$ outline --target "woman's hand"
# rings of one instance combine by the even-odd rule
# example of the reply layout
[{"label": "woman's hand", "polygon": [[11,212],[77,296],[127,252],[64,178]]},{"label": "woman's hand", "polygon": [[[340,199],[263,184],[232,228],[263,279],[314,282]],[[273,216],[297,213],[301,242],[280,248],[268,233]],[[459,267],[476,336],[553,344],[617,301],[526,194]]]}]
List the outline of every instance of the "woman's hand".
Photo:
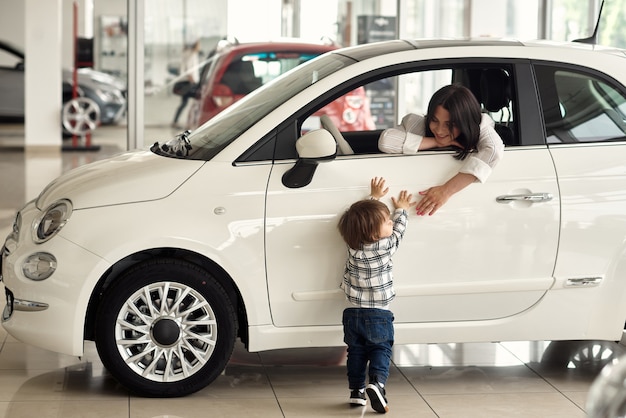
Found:
[{"label": "woman's hand", "polygon": [[417,204],[416,211],[418,215],[432,215],[447,202],[450,197],[470,184],[476,181],[476,177],[474,175],[466,173],[458,173],[450,179],[444,184],[440,186],[435,186],[418,193],[423,197]]},{"label": "woman's hand", "polygon": [[442,206],[446,203],[451,196],[445,185],[440,186],[435,186],[423,191],[418,192],[423,198],[416,204],[416,211],[419,216],[427,215],[432,215]]},{"label": "woman's hand", "polygon": [[380,177],[381,178],[375,177],[371,180],[370,191],[370,196],[374,199],[378,200],[387,194],[389,188],[385,186],[385,182],[384,178]]}]

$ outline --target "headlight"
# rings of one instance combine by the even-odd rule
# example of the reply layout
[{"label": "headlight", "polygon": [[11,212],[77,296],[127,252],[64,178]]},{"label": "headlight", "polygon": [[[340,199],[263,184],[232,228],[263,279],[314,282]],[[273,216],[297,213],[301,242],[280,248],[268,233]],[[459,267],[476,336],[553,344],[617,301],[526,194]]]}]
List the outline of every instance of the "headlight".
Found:
[{"label": "headlight", "polygon": [[44,210],[41,215],[34,221],[33,228],[34,236],[33,238],[36,243],[40,244],[50,239],[64,226],[71,215],[72,211],[72,206],[70,201],[66,200],[61,200],[54,203]]},{"label": "headlight", "polygon": [[96,89],[95,92],[100,98],[103,101],[107,103],[122,103],[123,101],[123,97],[120,92],[119,94],[117,91],[112,90]]}]

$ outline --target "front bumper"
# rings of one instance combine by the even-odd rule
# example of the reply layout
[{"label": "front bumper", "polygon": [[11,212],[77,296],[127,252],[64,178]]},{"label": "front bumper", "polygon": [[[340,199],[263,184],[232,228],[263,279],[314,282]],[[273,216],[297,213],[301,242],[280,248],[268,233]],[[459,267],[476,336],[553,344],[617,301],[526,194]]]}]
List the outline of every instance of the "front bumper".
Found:
[{"label": "front bumper", "polygon": [[[83,345],[85,316],[94,283],[88,280],[94,273],[95,268],[107,269],[109,265],[99,257],[59,235],[42,244],[36,244],[32,241],[30,224],[39,211],[30,203],[21,212],[21,225],[18,225],[19,237],[9,245],[11,251],[3,250],[1,272],[6,294],[7,304],[2,314],[2,325],[11,336],[24,343],[52,351],[75,356],[83,355]],[[58,261],[56,271],[46,280],[36,281],[26,278],[22,269],[23,263],[33,252],[48,252],[55,255]]]},{"label": "front bumper", "polygon": [[6,300],[6,304],[2,314],[2,322],[9,320],[15,310],[20,311],[33,312],[46,310],[49,306],[47,304],[38,302],[16,299],[13,294],[10,290],[5,288]]}]

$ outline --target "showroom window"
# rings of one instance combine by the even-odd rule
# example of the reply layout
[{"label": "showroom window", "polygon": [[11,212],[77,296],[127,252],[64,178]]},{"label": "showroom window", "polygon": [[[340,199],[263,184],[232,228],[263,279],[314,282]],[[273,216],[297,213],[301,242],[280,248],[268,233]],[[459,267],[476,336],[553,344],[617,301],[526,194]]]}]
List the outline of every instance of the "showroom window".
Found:
[{"label": "showroom window", "polygon": [[[552,0],[548,11],[547,22],[549,28],[546,34],[546,38],[556,40],[570,41],[588,37],[592,35],[597,24],[602,0]],[[598,27],[597,44],[626,48],[626,33],[623,29],[626,24],[626,2],[620,1],[604,1]]]},{"label": "showroom window", "polygon": [[[180,130],[169,128],[181,99],[172,93],[172,85],[177,80],[184,45],[199,38],[203,41],[199,61],[204,64],[220,38],[235,35],[245,40],[283,36],[302,36],[308,39],[331,38],[346,46],[392,38],[491,37],[507,37],[521,39],[532,39],[542,36],[556,40],[569,40],[591,35],[601,0],[504,0],[500,2],[460,0],[364,0],[359,2],[344,0],[325,0],[312,6],[303,0],[277,1],[263,1],[241,8],[244,0],[211,1],[212,8],[199,0],[180,1],[176,0],[145,0],[145,21],[138,23],[145,31],[144,60],[145,104],[141,110],[146,143],[176,134]],[[600,31],[600,44],[626,45],[623,32],[626,2],[608,2],[605,6]],[[191,98],[177,124],[185,128],[198,106]],[[124,13],[113,13],[108,6],[105,13],[98,13],[105,7],[96,2],[96,27],[100,22],[101,16],[108,17]],[[400,98],[411,94],[411,82],[405,86],[401,81],[396,86],[396,94]],[[112,55],[100,56],[102,63],[125,59],[123,53]],[[314,14],[319,10],[324,10],[324,19],[318,19]],[[404,111],[401,102],[396,104],[397,116]],[[428,96],[414,97],[417,102],[427,101]],[[135,109],[129,109],[129,118],[134,114]],[[250,25],[250,15],[255,17],[254,23]],[[374,25],[385,24],[383,29]],[[246,10],[242,14],[235,10]]]}]

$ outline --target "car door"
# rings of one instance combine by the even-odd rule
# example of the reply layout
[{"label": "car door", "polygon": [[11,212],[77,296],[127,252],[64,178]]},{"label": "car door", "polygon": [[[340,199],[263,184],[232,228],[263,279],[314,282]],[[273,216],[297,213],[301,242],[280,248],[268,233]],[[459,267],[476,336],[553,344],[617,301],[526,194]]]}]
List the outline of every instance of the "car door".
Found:
[{"label": "car door", "polygon": [[[457,194],[433,216],[418,216],[411,211],[407,232],[399,250],[394,257],[394,281],[397,297],[392,304],[397,323],[436,322],[496,319],[518,314],[536,304],[551,286],[558,233],[558,194],[552,161],[545,147],[523,150],[506,150],[505,161],[485,184],[474,184]],[[415,155],[350,157],[340,157],[331,162],[320,164],[310,184],[297,190],[284,187],[281,178],[292,164],[278,164],[273,168],[268,185],[266,231],[268,285],[273,319],[276,326],[340,324],[342,309],[346,306],[340,286],[346,255],[346,248],[337,231],[336,224],[341,213],[353,202],[368,197],[370,178],[383,175],[390,190],[385,202],[391,204],[389,197],[406,188],[416,197],[419,191],[444,182],[458,170],[460,165],[449,152],[433,151]],[[553,195],[552,200],[535,203],[522,200],[498,203],[498,197],[528,196],[543,193]]]},{"label": "car door", "polygon": [[623,316],[611,310],[623,305],[623,293],[621,286],[623,275],[620,264],[623,257],[626,228],[625,204],[626,192],[624,185],[626,152],[626,87],[602,73],[603,68],[592,69],[581,66],[567,66],[552,62],[538,62],[535,66],[551,155],[559,174],[559,183],[562,200],[562,227],[558,261],[555,267],[556,288],[569,290],[570,305],[588,321],[604,324],[609,329],[618,330],[623,327]]},{"label": "car door", "polygon": [[[391,305],[398,323],[414,323],[494,320],[520,314],[538,304],[552,285],[559,233],[559,192],[553,161],[545,143],[534,91],[528,66],[523,66],[527,71],[518,77],[523,87],[517,87],[517,134],[523,139],[506,148],[503,159],[486,182],[473,184],[455,195],[434,216],[418,216],[411,210],[407,232],[394,259],[394,286],[398,295]],[[332,161],[320,163],[309,184],[300,188],[287,188],[281,180],[285,172],[293,167],[293,161],[276,163],[269,178],[266,208],[266,254],[268,285],[273,321],[278,326],[328,325],[341,323],[341,310],[347,306],[340,286],[347,252],[336,227],[340,215],[352,202],[368,197],[370,179],[375,176],[385,177],[390,190],[384,201],[391,206],[390,197],[407,188],[417,200],[419,191],[444,183],[458,171],[462,163],[453,158],[453,152],[433,150],[410,155],[368,154],[339,156]]]},{"label": "car door", "polygon": [[[418,216],[411,210],[407,232],[394,259],[394,285],[397,296],[391,305],[398,323],[415,323],[494,320],[518,315],[538,304],[552,285],[559,233],[560,200],[554,164],[546,144],[529,62],[506,62],[487,70],[491,80],[494,68],[506,69],[513,94],[501,103],[510,107],[506,125],[513,128],[517,139],[507,145],[502,160],[485,183],[474,183],[455,195],[433,216]],[[391,206],[390,198],[406,188],[418,200],[420,191],[442,184],[458,172],[462,163],[454,158],[452,151],[432,150],[410,155],[395,155],[376,153],[347,155],[319,164],[309,184],[300,188],[287,188],[282,181],[283,174],[293,166],[293,161],[276,162],[269,177],[266,208],[266,254],[268,287],[273,320],[276,326],[327,325],[341,323],[341,312],[347,305],[340,287],[347,250],[336,228],[339,217],[353,202],[368,197],[370,178],[380,175],[386,179],[390,191],[383,201]],[[417,79],[404,80],[404,75],[388,84],[414,86],[414,91],[398,92],[399,99],[406,97],[407,107],[422,92],[424,109],[433,91],[457,79],[476,79],[477,67],[471,63],[466,66],[449,68],[431,66],[426,70],[405,74]],[[373,146],[359,147],[368,150],[377,149],[375,135]],[[430,81],[433,87],[430,91],[424,88]],[[489,100],[483,93],[480,102]]]},{"label": "car door", "polygon": [[0,50],[0,116],[9,117],[24,117],[24,75],[23,62],[17,61],[15,57],[4,50]]}]

